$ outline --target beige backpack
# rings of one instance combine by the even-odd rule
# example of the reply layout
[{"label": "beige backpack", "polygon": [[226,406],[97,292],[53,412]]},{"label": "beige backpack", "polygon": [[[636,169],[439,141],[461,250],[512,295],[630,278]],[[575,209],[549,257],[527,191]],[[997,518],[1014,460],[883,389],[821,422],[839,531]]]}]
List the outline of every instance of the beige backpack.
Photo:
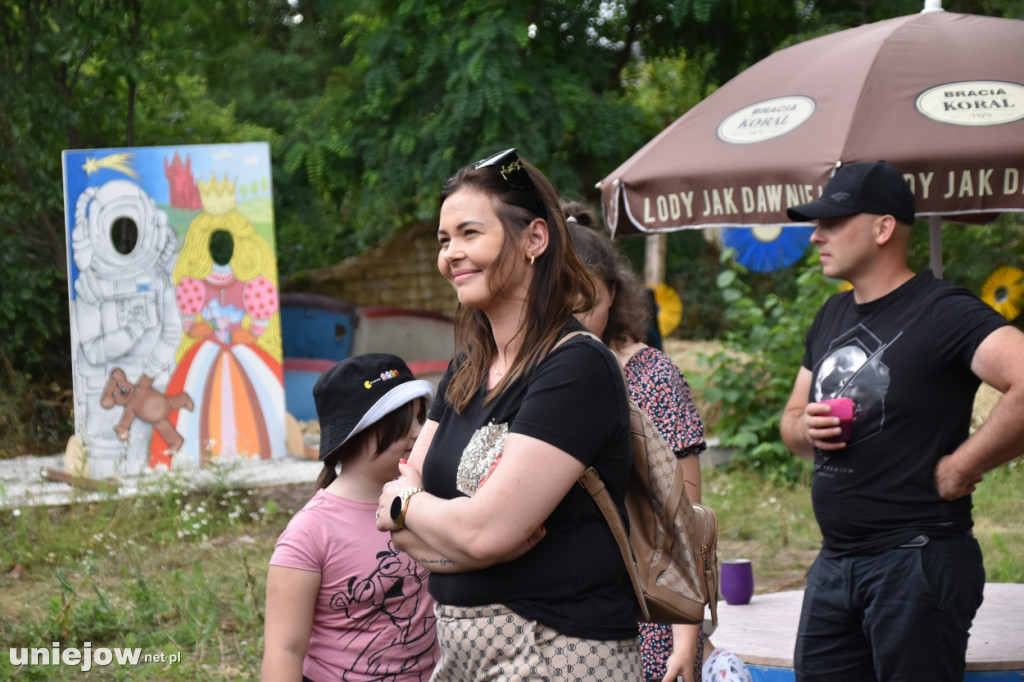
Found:
[{"label": "beige backpack", "polygon": [[[718,531],[717,518],[713,510],[701,504],[691,502],[686,491],[683,471],[679,459],[644,412],[630,399],[632,469],[627,486],[626,507],[629,523],[628,533],[604,483],[594,468],[588,468],[578,480],[595,500],[609,524],[621,552],[638,600],[638,621],[658,623],[703,623],[706,605],[710,607],[712,624],[717,624],[718,573],[717,547]],[[576,334],[585,332],[577,332],[563,337],[560,343]]]}]

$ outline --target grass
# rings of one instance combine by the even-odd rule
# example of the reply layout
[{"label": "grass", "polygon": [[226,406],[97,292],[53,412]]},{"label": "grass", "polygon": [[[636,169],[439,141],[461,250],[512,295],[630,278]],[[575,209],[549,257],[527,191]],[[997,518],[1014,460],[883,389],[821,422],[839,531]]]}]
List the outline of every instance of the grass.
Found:
[{"label": "grass", "polygon": [[[160,679],[165,680],[258,680],[262,646],[266,568],[276,540],[293,513],[308,499],[312,484],[242,491],[217,483],[198,493],[173,473],[159,478],[137,498],[74,503],[64,506],[0,510],[0,645],[0,680],[67,680],[81,676],[80,665],[14,665],[5,650],[61,647],[136,648],[153,659],[135,666],[96,665],[87,675],[96,680]],[[803,588],[805,573],[817,553],[821,537],[813,518],[808,486],[778,487],[748,471],[706,469],[703,473],[704,502],[717,512],[719,523],[719,559],[745,557],[754,561],[757,593]],[[1024,463],[1019,459],[990,473],[974,495],[976,534],[982,547],[989,581],[1024,583]],[[701,372],[688,347],[673,355],[691,380],[695,402],[712,428],[716,408],[700,401]],[[980,413],[986,414],[995,396],[979,396]]]},{"label": "grass", "polygon": [[1019,458],[989,473],[974,494],[975,533],[984,553],[987,578],[990,582],[1024,583],[1024,460]]},{"label": "grass", "polygon": [[[155,660],[135,666],[96,666],[88,673],[93,679],[232,680],[257,679],[261,655],[266,564],[278,534],[309,493],[307,486],[286,486],[262,490],[234,490],[216,485],[202,492],[187,491],[171,474],[139,498],[0,511],[0,640],[0,679],[63,680],[80,676],[80,665],[15,666],[4,649],[68,647],[138,648],[153,658],[180,656],[177,662]],[[719,558],[745,556],[755,561],[758,593],[798,588],[821,540],[811,512],[807,488],[777,488],[748,472],[704,471],[705,500],[717,513],[720,525]],[[1024,582],[1024,465],[1010,464],[990,474],[975,495],[977,530],[984,552],[990,582]]]},{"label": "grass", "polygon": [[[703,475],[703,499],[716,513],[719,519],[719,559],[747,557],[755,563],[757,579],[756,592],[761,593],[804,587],[804,574],[817,554],[821,539],[811,508],[809,487],[785,488],[771,485],[753,473],[741,471],[704,470]],[[983,551],[988,582],[1024,583],[1024,461],[1017,460],[990,472],[974,494],[974,531]]]},{"label": "grass", "polygon": [[755,589],[758,594],[802,587],[806,571],[816,555],[822,538],[813,519],[809,491],[805,488],[794,489],[778,487],[749,472],[706,469],[702,471],[702,501],[716,511],[719,522],[719,559],[746,558],[752,560],[756,574]]},{"label": "grass", "polygon": [[[95,679],[233,680],[256,679],[262,652],[263,605],[267,562],[275,541],[294,509],[294,490],[246,491],[217,486],[202,492],[190,491],[170,474],[145,494],[131,499],[110,499],[51,508],[37,507],[0,511],[0,590],[4,595],[0,609],[0,636],[6,649],[68,647],[136,648],[154,660],[135,666],[96,666],[88,673]],[[79,676],[81,665],[14,665],[9,654],[0,653],[0,679],[69,679]]]}]

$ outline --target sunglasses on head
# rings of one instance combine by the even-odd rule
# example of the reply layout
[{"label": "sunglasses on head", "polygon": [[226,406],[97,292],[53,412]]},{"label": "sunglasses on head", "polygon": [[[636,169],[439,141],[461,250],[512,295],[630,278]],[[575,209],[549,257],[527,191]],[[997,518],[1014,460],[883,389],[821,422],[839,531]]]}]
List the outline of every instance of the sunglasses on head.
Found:
[{"label": "sunglasses on head", "polygon": [[474,169],[496,167],[508,185],[514,189],[528,191],[540,196],[526,168],[518,155],[516,148],[511,148],[474,163]]}]

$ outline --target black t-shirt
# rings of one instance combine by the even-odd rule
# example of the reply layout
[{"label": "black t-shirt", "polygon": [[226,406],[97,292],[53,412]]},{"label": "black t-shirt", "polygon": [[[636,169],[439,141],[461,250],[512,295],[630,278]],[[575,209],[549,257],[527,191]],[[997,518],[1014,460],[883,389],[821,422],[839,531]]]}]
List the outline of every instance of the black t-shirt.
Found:
[{"label": "black t-shirt", "polygon": [[936,279],[925,271],[881,299],[858,305],[849,291],[833,296],[818,312],[807,336],[803,366],[813,371],[810,402],[841,396],[852,398],[856,404],[852,437],[844,450],[815,452],[812,492],[813,508],[823,535],[823,551],[830,556],[871,553],[902,544],[921,532],[940,537],[963,534],[973,526],[970,495],[950,503],[939,497],[932,477],[938,459],[953,452],[968,436],[974,398],[980,382],[970,368],[976,348],[990,333],[1007,322],[969,291]]},{"label": "black t-shirt", "polygon": [[[534,437],[564,450],[584,464],[596,468],[625,519],[625,485],[631,466],[628,406],[622,372],[610,351],[595,338],[580,334],[549,353],[532,373],[510,384],[495,401],[482,405],[487,391],[483,387],[460,415],[443,400],[452,369],[442,380],[429,416],[439,424],[423,465],[424,488],[432,494],[448,499],[474,492],[476,482],[496,454],[501,452],[505,430]],[[635,599],[618,547],[596,503],[580,485],[574,485],[545,522],[546,536],[538,545],[518,559],[481,570],[457,574],[431,574],[428,591],[440,604],[471,606],[500,603],[563,634],[591,639],[624,639],[636,636]],[[567,329],[583,329],[576,322]]]}]

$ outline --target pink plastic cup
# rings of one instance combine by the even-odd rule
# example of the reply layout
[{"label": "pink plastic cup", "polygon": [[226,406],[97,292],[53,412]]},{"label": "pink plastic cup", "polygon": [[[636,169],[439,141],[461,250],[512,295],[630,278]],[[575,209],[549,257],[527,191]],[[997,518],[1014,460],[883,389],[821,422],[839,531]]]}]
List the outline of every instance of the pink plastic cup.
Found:
[{"label": "pink plastic cup", "polygon": [[852,429],[855,404],[851,398],[844,397],[821,400],[820,403],[831,406],[831,411],[830,415],[838,417],[841,420],[839,425],[842,430],[839,435],[828,440],[828,442],[844,442],[848,443],[852,437]]}]

